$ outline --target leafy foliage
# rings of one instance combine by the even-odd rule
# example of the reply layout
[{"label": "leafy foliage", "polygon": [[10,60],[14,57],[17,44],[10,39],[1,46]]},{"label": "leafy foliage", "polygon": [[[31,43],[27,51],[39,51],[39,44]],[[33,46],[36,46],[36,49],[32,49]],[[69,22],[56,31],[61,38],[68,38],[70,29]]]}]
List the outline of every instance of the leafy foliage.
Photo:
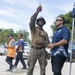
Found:
[{"label": "leafy foliage", "polygon": [[22,33],[24,35],[23,39],[25,40],[23,41],[26,41],[30,43],[30,39],[28,38],[29,36],[29,32],[28,32],[24,30],[20,30],[16,32],[13,31],[13,29],[0,29],[0,44],[5,44],[3,43],[8,42],[8,38],[7,35],[11,33],[14,35],[14,38],[17,42],[18,40],[18,33]]}]

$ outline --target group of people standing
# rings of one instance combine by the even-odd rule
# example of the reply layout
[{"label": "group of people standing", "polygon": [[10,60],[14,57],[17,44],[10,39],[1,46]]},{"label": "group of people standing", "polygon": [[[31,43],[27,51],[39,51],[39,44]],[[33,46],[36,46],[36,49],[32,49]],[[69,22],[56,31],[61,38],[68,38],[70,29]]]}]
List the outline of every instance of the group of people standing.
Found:
[{"label": "group of people standing", "polygon": [[[8,45],[6,46],[7,50],[7,54],[6,61],[10,66],[8,70],[7,68],[7,71],[11,71],[16,68],[17,68],[17,66],[20,59],[21,64],[22,62],[23,68],[21,69],[26,69],[27,68],[23,58],[24,46],[24,40],[21,38],[23,38],[23,34],[19,33],[18,36],[19,41],[18,39],[18,45],[16,49],[16,45],[13,34],[10,34],[8,35],[9,39]],[[14,66],[12,60],[15,58],[16,60],[14,64]]]},{"label": "group of people standing", "polygon": [[[35,66],[37,60],[38,58],[38,62],[40,67],[40,75],[47,75],[45,74],[47,63],[47,58],[48,54],[46,50],[45,49],[46,47],[50,48],[51,54],[51,60],[53,75],[63,75],[61,74],[62,68],[67,58],[68,52],[68,48],[70,37],[70,32],[66,26],[64,25],[65,23],[65,19],[63,17],[59,16],[56,18],[55,22],[54,22],[57,29],[56,30],[54,34],[53,35],[52,39],[52,43],[50,43],[47,32],[43,29],[43,27],[46,23],[45,19],[43,17],[39,17],[37,20],[37,17],[39,13],[40,12],[42,11],[42,7],[40,6],[38,7],[37,7],[36,11],[33,15],[30,20],[29,27],[30,25],[31,37],[32,42],[31,46],[30,55],[28,59],[27,66],[28,64],[27,74],[25,75],[33,75],[34,66]],[[20,54],[19,50],[24,50],[23,49],[23,40],[21,39],[22,37],[22,36],[20,33],[19,36],[21,36],[21,38],[19,38],[19,45],[17,49],[16,49],[18,53],[16,59],[15,65],[16,67],[19,60],[22,62],[23,66],[23,68],[26,68],[26,66],[23,60],[20,59],[24,58],[22,56],[22,51],[21,52]],[[13,40],[9,42],[9,47],[11,42],[12,47],[11,50],[12,52],[12,49],[15,49],[15,46],[13,44],[14,41]],[[10,70],[12,66],[13,66],[11,63],[10,68]],[[6,60],[7,62],[8,57],[8,55]],[[13,59],[12,57],[11,60]],[[37,27],[36,25],[37,23]]]}]

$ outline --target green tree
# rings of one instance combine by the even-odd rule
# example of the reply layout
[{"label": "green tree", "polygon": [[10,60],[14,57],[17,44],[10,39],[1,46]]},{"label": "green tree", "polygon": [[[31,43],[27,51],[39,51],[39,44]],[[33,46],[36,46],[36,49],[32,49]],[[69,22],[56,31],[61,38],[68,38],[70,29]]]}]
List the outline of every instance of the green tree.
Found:
[{"label": "green tree", "polygon": [[18,35],[18,33],[22,33],[23,35],[23,37],[24,41],[28,42],[29,40],[29,32],[28,32],[25,30],[20,30],[15,33]]},{"label": "green tree", "polygon": [[8,42],[8,40],[7,35],[11,33],[13,33],[15,32],[11,29],[1,29],[0,36],[0,44],[4,44],[2,43]]},{"label": "green tree", "polygon": [[18,33],[21,33],[25,36],[23,37],[24,41],[25,41],[30,43],[31,41],[29,38],[29,32],[28,32],[24,30],[20,30],[16,32],[13,31],[13,29],[0,29],[0,44],[5,44],[3,43],[8,42],[8,38],[7,35],[11,33],[13,34],[16,41],[18,41]]}]

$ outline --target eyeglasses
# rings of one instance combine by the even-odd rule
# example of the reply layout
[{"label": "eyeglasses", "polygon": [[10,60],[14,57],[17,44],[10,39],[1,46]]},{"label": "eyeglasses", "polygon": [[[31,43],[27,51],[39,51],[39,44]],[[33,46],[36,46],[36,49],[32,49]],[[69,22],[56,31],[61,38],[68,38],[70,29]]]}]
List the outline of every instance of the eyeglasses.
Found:
[{"label": "eyeglasses", "polygon": [[57,21],[62,21],[64,20],[58,19],[54,20]]}]

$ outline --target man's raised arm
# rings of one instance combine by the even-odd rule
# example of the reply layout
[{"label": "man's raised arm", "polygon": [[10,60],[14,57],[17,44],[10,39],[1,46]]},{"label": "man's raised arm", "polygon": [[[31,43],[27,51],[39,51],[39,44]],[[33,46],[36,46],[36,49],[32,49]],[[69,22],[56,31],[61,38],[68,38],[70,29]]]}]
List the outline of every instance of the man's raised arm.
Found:
[{"label": "man's raised arm", "polygon": [[42,7],[40,6],[38,7],[37,7],[36,11],[32,17],[31,17],[29,25],[30,25],[30,28],[31,30],[35,28],[35,24],[38,13],[42,11]]}]

